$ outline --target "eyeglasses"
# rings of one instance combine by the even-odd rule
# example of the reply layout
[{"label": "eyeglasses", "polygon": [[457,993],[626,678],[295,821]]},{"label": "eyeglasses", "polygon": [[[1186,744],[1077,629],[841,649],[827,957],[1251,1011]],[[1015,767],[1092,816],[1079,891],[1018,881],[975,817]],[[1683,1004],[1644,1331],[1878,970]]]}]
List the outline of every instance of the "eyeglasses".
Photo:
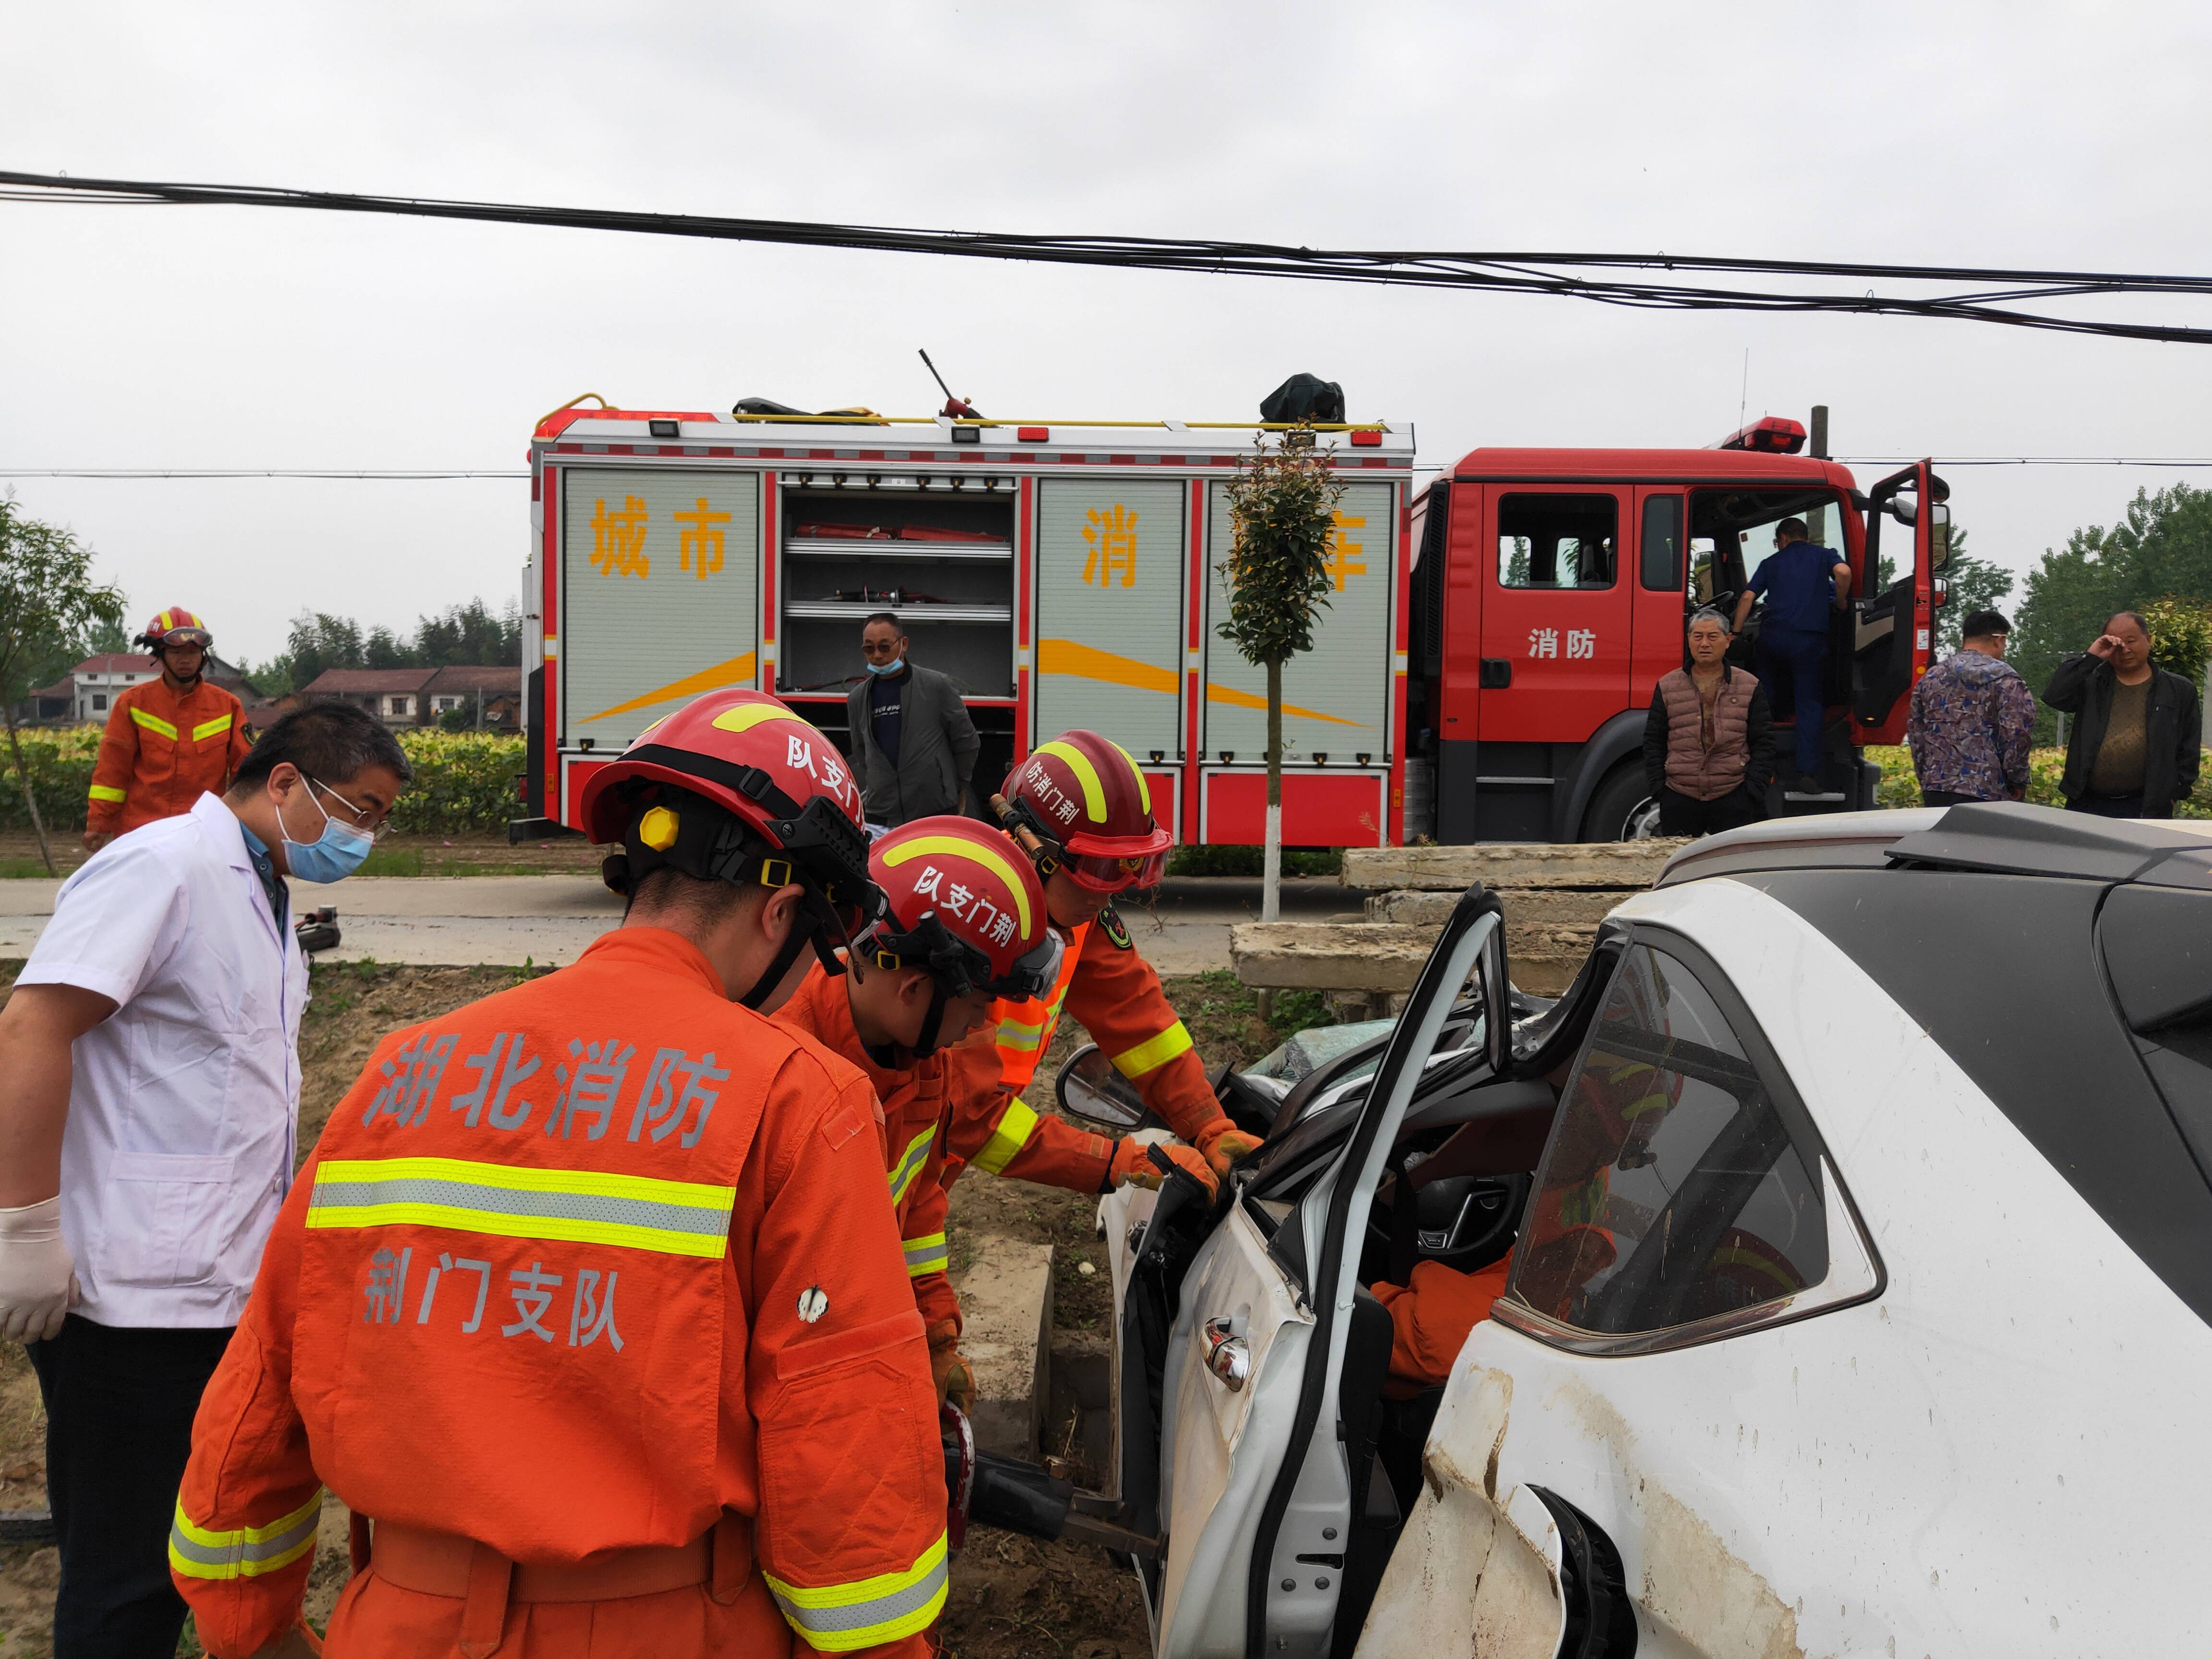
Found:
[{"label": "eyeglasses", "polygon": [[367,810],[355,805],[334,790],[302,773],[301,776],[312,788],[327,795],[342,807],[350,826],[369,836],[372,842],[380,842],[393,832],[394,827],[388,823],[389,809],[381,816],[373,815]]}]

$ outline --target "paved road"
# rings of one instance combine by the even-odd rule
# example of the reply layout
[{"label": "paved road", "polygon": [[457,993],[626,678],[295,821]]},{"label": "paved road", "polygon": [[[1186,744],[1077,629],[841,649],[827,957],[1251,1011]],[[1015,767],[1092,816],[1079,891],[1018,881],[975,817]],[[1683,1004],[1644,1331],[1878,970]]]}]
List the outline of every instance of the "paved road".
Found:
[{"label": "paved road", "polygon": [[[619,921],[623,902],[592,878],[550,875],[497,878],[356,878],[331,887],[293,883],[295,908],[328,903],[337,906],[344,943],[320,959],[436,964],[566,964]],[[1260,884],[1255,879],[1206,878],[1164,882],[1152,907],[1130,906],[1124,912],[1142,951],[1164,974],[1186,974],[1228,966],[1228,928],[1260,914]],[[0,957],[26,956],[43,929],[59,884],[50,880],[0,880]],[[1285,882],[1283,914],[1303,921],[1357,914],[1358,898],[1328,879]]]}]

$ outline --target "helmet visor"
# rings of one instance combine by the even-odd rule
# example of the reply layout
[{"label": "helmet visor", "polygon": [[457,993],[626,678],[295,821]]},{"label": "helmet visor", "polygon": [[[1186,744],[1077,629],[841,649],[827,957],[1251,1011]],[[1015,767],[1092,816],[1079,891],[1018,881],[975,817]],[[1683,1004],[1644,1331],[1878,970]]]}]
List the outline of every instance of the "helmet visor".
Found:
[{"label": "helmet visor", "polygon": [[161,649],[181,647],[196,647],[204,650],[211,646],[211,635],[207,629],[193,627],[181,627],[169,629],[160,637],[159,645]]},{"label": "helmet visor", "polygon": [[1064,955],[1064,944],[1058,933],[1048,927],[1040,943],[1014,962],[1008,974],[986,987],[996,995],[1018,1001],[1044,996],[1057,978]]},{"label": "helmet visor", "polygon": [[1149,854],[1129,857],[1113,857],[1093,854],[1065,854],[1060,860],[1061,866],[1079,886],[1092,891],[1112,895],[1133,888],[1148,888],[1158,884],[1163,875],[1168,854],[1165,848]]}]

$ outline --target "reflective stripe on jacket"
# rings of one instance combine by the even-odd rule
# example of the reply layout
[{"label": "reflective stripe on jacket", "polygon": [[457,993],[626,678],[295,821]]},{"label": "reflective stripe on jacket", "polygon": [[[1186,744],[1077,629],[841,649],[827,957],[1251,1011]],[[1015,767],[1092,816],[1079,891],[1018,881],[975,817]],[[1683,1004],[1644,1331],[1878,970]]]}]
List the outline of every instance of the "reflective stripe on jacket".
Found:
[{"label": "reflective stripe on jacket", "polygon": [[234,695],[204,678],[181,699],[158,674],[153,680],[130,687],[115,697],[100,747],[88,793],[87,829],[103,834],[119,835],[153,821],[187,812],[202,793],[223,793],[248,750],[242,705]]},{"label": "reflective stripe on jacket", "polygon": [[[706,957],[677,933],[633,926],[601,938],[571,967],[387,1038],[332,1119],[276,1224],[244,1321],[203,1398],[171,1539],[170,1568],[210,1652],[251,1653],[292,1624],[313,1555],[293,1537],[324,1483],[360,1515],[474,1539],[522,1565],[570,1565],[629,1547],[688,1544],[728,1516],[750,1519],[754,1573],[690,1648],[737,1629],[787,1631],[819,1650],[920,1655],[945,1593],[945,1493],[927,1348],[888,1206],[876,1108],[864,1078],[809,1039],[729,1003]],[[381,1652],[377,1597],[343,1601],[330,1636],[335,1650]],[[617,1601],[592,1613],[614,1646],[627,1605]],[[550,1635],[520,1644],[524,1656],[583,1650]]]},{"label": "reflective stripe on jacket", "polygon": [[817,963],[774,1018],[803,1032],[858,1068],[874,1089],[882,1110],[882,1146],[890,1197],[897,1216],[905,1263],[915,1305],[932,1330],[949,1321],[957,1334],[962,1325],[958,1301],[946,1278],[949,1255],[945,1230],[947,1205],[938,1131],[946,1103],[947,1055],[942,1053],[915,1060],[905,1070],[885,1069],[871,1056],[854,1025],[845,977],[832,978]]},{"label": "reflective stripe on jacket", "polygon": [[994,1004],[1000,1033],[995,1048],[957,1050],[957,1077],[945,1137],[947,1182],[968,1164],[991,1173],[1094,1193],[1103,1184],[1114,1150],[1109,1139],[1034,1109],[1020,1095],[1032,1082],[1064,1012],[1075,1018],[1141,1094],[1148,1108],[1188,1142],[1222,1115],[1190,1036],[1166,997],[1158,976],[1136,950],[1115,945],[1104,927],[1089,922],[1067,930],[1060,977],[1044,998]]}]

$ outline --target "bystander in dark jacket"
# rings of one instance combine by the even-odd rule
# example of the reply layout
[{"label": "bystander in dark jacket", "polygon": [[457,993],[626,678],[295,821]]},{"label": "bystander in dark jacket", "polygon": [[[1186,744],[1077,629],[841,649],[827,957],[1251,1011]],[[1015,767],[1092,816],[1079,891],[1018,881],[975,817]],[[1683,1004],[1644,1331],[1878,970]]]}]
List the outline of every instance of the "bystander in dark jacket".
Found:
[{"label": "bystander in dark jacket", "polygon": [[1645,728],[1642,749],[1647,781],[1659,804],[1659,834],[1668,836],[1698,836],[1733,829],[1762,817],[1774,764],[1774,744],[1768,698],[1758,678],[1724,661],[1728,637],[1727,621],[1718,611],[1705,609],[1692,617],[1688,635],[1692,666],[1674,670],[1658,680]]},{"label": "bystander in dark jacket", "polygon": [[908,642],[894,616],[888,612],[869,618],[864,628],[863,651],[869,672],[866,681],[848,694],[848,711],[854,769],[863,791],[866,816],[871,823],[894,827],[923,817],[966,812],[968,789],[981,746],[979,737],[957,689],[945,675],[912,663]]},{"label": "bystander in dark jacket", "polygon": [[2148,631],[2136,612],[2117,612],[2086,653],[2066,658],[2054,672],[2041,696],[2051,708],[2072,716],[2061,789],[2068,809],[2112,817],[2171,818],[2175,801],[2188,797],[2196,784],[2202,761],[2200,702],[2196,686],[2185,678],[2151,666]]},{"label": "bystander in dark jacket", "polygon": [[1960,648],[1923,676],[1912,689],[1907,735],[1923,803],[1933,806],[2026,798],[2035,710],[2034,700],[2021,674],[2003,659],[2010,624],[1995,610],[1979,610],[1964,617]]}]

